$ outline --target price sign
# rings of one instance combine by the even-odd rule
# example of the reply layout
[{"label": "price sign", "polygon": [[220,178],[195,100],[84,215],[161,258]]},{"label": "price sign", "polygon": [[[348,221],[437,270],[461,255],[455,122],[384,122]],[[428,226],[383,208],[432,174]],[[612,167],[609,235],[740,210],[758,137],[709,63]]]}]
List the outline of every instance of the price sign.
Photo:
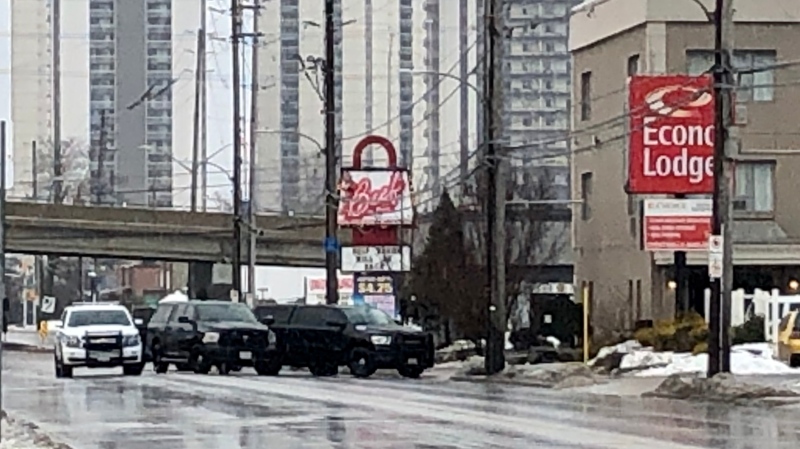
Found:
[{"label": "price sign", "polygon": [[355,293],[365,296],[372,295],[394,295],[394,281],[392,277],[387,275],[356,275],[355,280]]}]

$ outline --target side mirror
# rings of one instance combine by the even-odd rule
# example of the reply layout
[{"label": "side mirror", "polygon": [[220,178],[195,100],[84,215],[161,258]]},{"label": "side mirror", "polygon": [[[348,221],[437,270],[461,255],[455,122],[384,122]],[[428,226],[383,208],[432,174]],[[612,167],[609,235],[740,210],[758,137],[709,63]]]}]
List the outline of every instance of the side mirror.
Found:
[{"label": "side mirror", "polygon": [[134,321],[134,325],[139,326],[143,326],[144,324],[144,320],[140,318],[135,318]]},{"label": "side mirror", "polygon": [[181,324],[191,324],[192,322],[192,321],[189,317],[185,316],[180,316],[177,321]]},{"label": "side mirror", "polygon": [[404,324],[402,320],[398,319],[394,320],[396,324],[397,324],[401,326],[405,325]]},{"label": "side mirror", "polygon": [[268,315],[266,316],[260,320],[261,323],[268,326],[273,325],[275,321],[274,316],[270,315]]},{"label": "side mirror", "polygon": [[59,320],[53,320],[55,321],[51,321],[50,324],[54,329],[59,329],[63,327],[63,322]]}]

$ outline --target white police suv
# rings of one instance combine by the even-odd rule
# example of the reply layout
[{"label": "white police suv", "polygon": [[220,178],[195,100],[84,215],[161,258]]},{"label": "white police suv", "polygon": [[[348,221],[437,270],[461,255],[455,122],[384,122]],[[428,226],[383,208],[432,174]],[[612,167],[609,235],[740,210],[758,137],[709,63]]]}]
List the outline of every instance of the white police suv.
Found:
[{"label": "white police suv", "polygon": [[93,368],[122,366],[125,375],[141,375],[143,368],[143,345],[135,322],[126,308],[117,304],[95,303],[82,303],[68,306],[64,311],[60,323],[56,324],[54,343],[54,355],[56,378],[72,378],[74,368],[81,367]]}]

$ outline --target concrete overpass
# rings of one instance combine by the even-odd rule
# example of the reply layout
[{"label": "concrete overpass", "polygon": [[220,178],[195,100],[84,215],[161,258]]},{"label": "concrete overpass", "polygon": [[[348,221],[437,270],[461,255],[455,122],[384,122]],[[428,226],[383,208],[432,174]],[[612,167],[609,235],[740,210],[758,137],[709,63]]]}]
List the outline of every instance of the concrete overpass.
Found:
[{"label": "concrete overpass", "polygon": [[[232,219],[231,214],[148,209],[101,207],[13,202],[7,202],[6,207],[6,251],[15,253],[175,261],[215,263],[230,263],[232,252]],[[258,216],[257,226],[259,230],[257,261],[258,265],[303,266],[324,267],[324,253],[323,249],[324,229],[322,219],[279,216]],[[241,254],[246,258],[247,248],[246,243]]]}]

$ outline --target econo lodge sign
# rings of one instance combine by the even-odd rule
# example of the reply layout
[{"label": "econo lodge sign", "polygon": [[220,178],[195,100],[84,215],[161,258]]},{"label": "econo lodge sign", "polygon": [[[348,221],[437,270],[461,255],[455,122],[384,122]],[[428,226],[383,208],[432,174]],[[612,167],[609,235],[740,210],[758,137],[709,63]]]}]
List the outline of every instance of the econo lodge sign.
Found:
[{"label": "econo lodge sign", "polygon": [[713,80],[711,76],[694,77],[683,75],[646,76],[632,76],[629,81],[629,151],[627,192],[635,194],[700,194],[713,192],[714,117]]}]

